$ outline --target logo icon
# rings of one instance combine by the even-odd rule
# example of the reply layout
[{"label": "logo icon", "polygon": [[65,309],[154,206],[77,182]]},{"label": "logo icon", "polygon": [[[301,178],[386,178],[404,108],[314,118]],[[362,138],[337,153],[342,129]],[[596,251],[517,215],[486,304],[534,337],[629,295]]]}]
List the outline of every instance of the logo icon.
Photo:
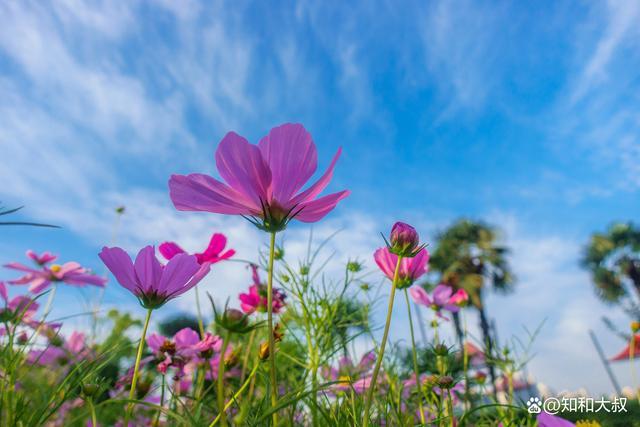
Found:
[{"label": "logo icon", "polygon": [[540,399],[537,397],[531,397],[527,402],[528,412],[531,414],[537,414],[541,412],[541,407],[542,403]]}]

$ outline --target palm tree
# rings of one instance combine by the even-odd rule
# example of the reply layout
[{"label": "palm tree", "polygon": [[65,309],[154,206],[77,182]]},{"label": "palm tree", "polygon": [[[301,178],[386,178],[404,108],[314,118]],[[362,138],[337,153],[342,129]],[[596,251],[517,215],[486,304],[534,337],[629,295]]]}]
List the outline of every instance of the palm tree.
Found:
[{"label": "palm tree", "polygon": [[627,223],[613,223],[605,233],[594,233],[589,243],[585,248],[582,263],[591,273],[596,292],[603,301],[614,304],[631,299],[630,292],[634,292],[640,300],[640,229],[631,222]]},{"label": "palm tree", "polygon": [[[448,228],[437,237],[437,246],[431,257],[430,264],[432,271],[439,273],[439,281],[456,289],[463,289],[469,294],[471,305],[479,312],[479,321],[485,347],[485,352],[491,379],[494,386],[496,378],[494,368],[491,362],[493,353],[494,343],[484,301],[484,297],[488,287],[495,291],[504,293],[513,290],[514,278],[507,260],[508,249],[497,242],[497,230],[493,227],[482,222],[476,222],[466,219],[461,219]],[[455,314],[454,319],[458,339],[461,345],[463,340],[459,317]]]}]

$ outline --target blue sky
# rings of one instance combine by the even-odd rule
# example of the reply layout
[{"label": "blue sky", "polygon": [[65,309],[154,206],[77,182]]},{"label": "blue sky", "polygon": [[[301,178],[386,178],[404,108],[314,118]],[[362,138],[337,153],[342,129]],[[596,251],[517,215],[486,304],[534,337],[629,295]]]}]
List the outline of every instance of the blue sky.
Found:
[{"label": "blue sky", "polygon": [[[578,267],[579,252],[592,231],[604,229],[612,220],[637,220],[640,213],[640,25],[640,6],[636,1],[582,2],[537,2],[535,8],[523,2],[432,1],[428,2],[362,2],[215,2],[214,6],[195,1],[93,2],[66,0],[50,5],[40,2],[4,2],[0,7],[0,128],[0,199],[6,206],[26,205],[21,218],[61,224],[64,230],[0,229],[1,262],[19,259],[26,249],[51,250],[100,270],[96,252],[111,239],[115,205],[127,205],[117,241],[129,250],[172,238],[196,250],[214,229],[226,232],[242,257],[254,259],[263,237],[240,219],[174,212],[169,202],[166,183],[170,173],[214,172],[213,155],[217,142],[231,129],[255,142],[274,125],[289,121],[304,123],[318,145],[321,170],[339,146],[344,147],[331,190],[352,189],[352,195],[314,231],[319,237],[343,227],[333,244],[339,260],[357,256],[373,265],[370,254],[380,244],[378,234],[399,218],[416,224],[428,242],[441,227],[464,215],[499,224],[513,252],[512,262],[519,281],[515,295],[490,299],[490,308],[503,337],[547,319],[530,371],[555,389],[587,387],[596,392],[611,389],[587,338],[587,328],[595,328],[612,353],[621,344],[602,327],[599,316],[608,315],[624,328],[625,316],[595,300],[586,274]],[[234,295],[249,282],[248,273],[238,267],[222,267],[209,286],[218,297]],[[292,254],[298,254],[309,228],[295,225],[287,235]],[[134,309],[132,300],[114,284],[107,293],[107,302]],[[83,300],[71,289],[60,297],[71,304]],[[56,306],[61,316],[82,305]],[[190,307],[188,296],[173,309]],[[623,379],[629,367],[623,366],[616,371]],[[407,325],[400,313],[397,324]]]}]

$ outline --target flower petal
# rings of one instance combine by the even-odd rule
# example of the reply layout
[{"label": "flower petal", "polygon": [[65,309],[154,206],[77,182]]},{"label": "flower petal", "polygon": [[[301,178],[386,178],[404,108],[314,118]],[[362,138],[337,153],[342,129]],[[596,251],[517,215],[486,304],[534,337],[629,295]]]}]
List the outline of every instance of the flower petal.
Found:
[{"label": "flower petal", "polygon": [[159,245],[158,249],[160,253],[165,259],[169,260],[176,255],[182,253],[186,252],[178,245],[174,242],[164,242]]},{"label": "flower petal", "polygon": [[404,258],[410,260],[410,263],[408,264],[407,271],[408,276],[414,281],[427,272],[428,270],[427,264],[429,259],[429,254],[427,250],[423,248],[412,258]]},{"label": "flower petal", "polygon": [[433,295],[434,303],[439,306],[443,306],[448,303],[450,297],[452,293],[452,288],[449,286],[440,284],[433,290]]},{"label": "flower petal", "polygon": [[169,181],[170,197],[176,209],[183,211],[200,211],[224,214],[242,214],[247,215],[260,212],[260,205],[254,203],[237,191],[207,175],[201,174],[179,175],[173,174]]},{"label": "flower petal", "polygon": [[271,129],[270,133],[261,139],[258,145],[263,157],[268,165],[272,175],[271,186],[273,198],[283,204],[287,202],[299,191],[315,172],[317,167],[317,150],[310,134],[302,125],[288,123]]},{"label": "flower petal", "polygon": [[348,189],[340,192],[327,195],[315,200],[303,203],[295,210],[301,209],[299,213],[294,218],[302,222],[314,222],[318,221],[328,214],[332,210],[334,209],[338,202],[346,197],[351,193]]},{"label": "flower petal", "polygon": [[392,281],[394,276],[395,271],[395,267],[397,262],[397,256],[389,252],[388,248],[384,247],[376,250],[374,254],[374,260],[378,266],[387,277]]},{"label": "flower petal", "polygon": [[170,260],[165,267],[158,285],[156,289],[159,294],[169,296],[177,296],[194,275],[201,267],[198,263],[195,255],[179,254]]},{"label": "flower petal", "polygon": [[331,180],[333,175],[334,168],[337,161],[341,154],[342,149],[339,148],[326,171],[318,180],[307,189],[294,197],[291,201],[291,206],[312,200],[320,194],[324,190]]},{"label": "flower petal", "polygon": [[258,147],[249,143],[246,139],[233,132],[228,132],[218,146],[215,156],[217,168],[220,174],[230,187],[252,202],[256,206],[260,206],[261,201],[267,203],[270,198],[271,172]]},{"label": "flower petal", "polygon": [[136,276],[138,278],[138,282],[144,292],[147,293],[158,289],[159,283],[163,274],[163,268],[155,255],[155,251],[154,247],[149,245],[140,250],[137,256],[134,264]]},{"label": "flower petal", "polygon": [[426,291],[420,286],[416,285],[417,286],[412,286],[409,290],[410,295],[411,293],[412,298],[416,304],[419,304],[427,306],[431,306],[433,302]]},{"label": "flower petal", "polygon": [[122,249],[118,247],[109,248],[104,246],[102,250],[99,254],[99,257],[114,276],[120,285],[137,295],[138,293],[138,286],[133,264],[128,254]]}]

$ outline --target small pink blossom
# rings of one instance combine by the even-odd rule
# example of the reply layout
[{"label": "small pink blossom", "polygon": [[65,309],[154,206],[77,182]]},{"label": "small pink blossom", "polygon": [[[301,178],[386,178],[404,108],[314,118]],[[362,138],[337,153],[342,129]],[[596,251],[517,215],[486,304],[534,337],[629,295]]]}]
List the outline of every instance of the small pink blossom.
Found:
[{"label": "small pink blossom", "polygon": [[418,286],[411,287],[409,291],[415,303],[426,306],[434,310],[437,316],[442,318],[448,320],[440,311],[445,310],[454,313],[458,312],[460,308],[457,302],[464,298],[461,292],[466,294],[465,290],[460,290],[454,295],[452,295],[452,287],[441,284],[434,289],[432,298],[422,287]]},{"label": "small pink blossom", "polygon": [[[197,259],[198,263],[202,265],[206,262],[213,264],[230,258],[235,254],[235,250],[231,249],[224,251],[227,241],[226,237],[220,233],[214,233],[211,238],[207,248],[202,252],[194,253]],[[169,260],[178,254],[186,253],[181,247],[174,242],[165,242],[159,245],[159,251],[165,259]]]},{"label": "small pink blossom", "polygon": [[[253,284],[249,289],[248,293],[243,293],[238,296],[241,303],[241,308],[247,315],[256,312],[266,312],[268,307],[268,287],[260,282],[257,265],[251,264]],[[285,307],[286,294],[281,290],[276,288],[272,288],[272,307],[273,313],[278,313]]]}]

